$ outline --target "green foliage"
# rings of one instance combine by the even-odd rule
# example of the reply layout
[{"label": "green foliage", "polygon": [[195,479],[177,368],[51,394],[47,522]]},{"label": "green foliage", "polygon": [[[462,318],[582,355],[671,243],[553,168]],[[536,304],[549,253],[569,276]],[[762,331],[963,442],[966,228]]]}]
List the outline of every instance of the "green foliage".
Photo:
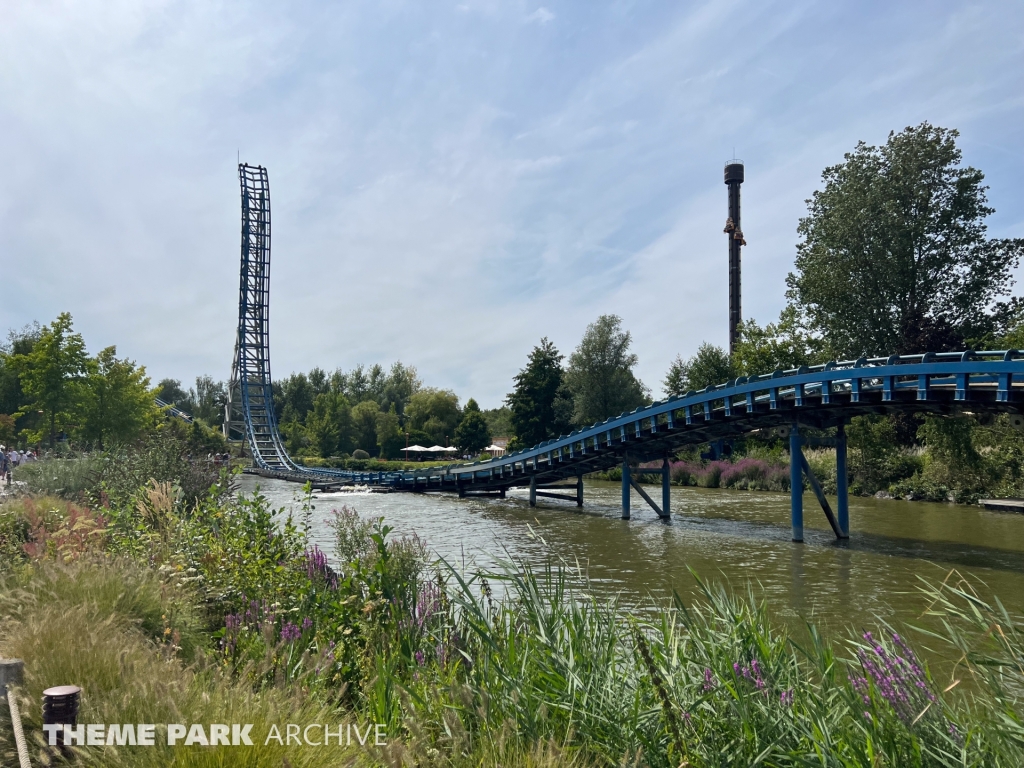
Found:
[{"label": "green foliage", "polygon": [[453,438],[461,417],[457,396],[452,391],[424,388],[413,394],[406,408],[407,426],[412,430],[419,430],[429,434],[432,444],[446,445],[445,441]]},{"label": "green foliage", "polygon": [[150,383],[144,367],[138,366],[132,361],[116,358],[116,348],[112,346],[104,349],[89,363],[88,392],[84,409],[84,421],[81,428],[82,437],[89,443],[101,448],[112,443],[130,442],[138,438],[146,427],[153,427],[158,412],[154,403],[154,394],[149,387]]},{"label": "green foliage", "polygon": [[770,323],[762,328],[752,319],[741,323],[738,329],[739,338],[733,353],[732,361],[735,372],[739,375],[749,376],[766,374],[778,369],[789,369],[825,362],[826,354],[824,340],[811,335],[803,326],[795,308],[791,305],[783,309],[776,323]]},{"label": "green foliage", "polygon": [[353,458],[357,460],[367,460],[371,457],[367,452],[361,449],[356,449],[353,453]]},{"label": "green foliage", "polygon": [[19,372],[21,387],[28,401],[19,411],[19,416],[33,410],[41,412],[47,427],[29,434],[30,441],[39,441],[46,438],[52,448],[59,432],[69,431],[79,423],[87,396],[86,376],[88,368],[88,358],[82,336],[72,330],[72,319],[70,313],[62,313],[54,322],[45,327],[29,353],[12,357],[11,361]]},{"label": "green foliage", "polygon": [[14,470],[13,477],[16,481],[25,482],[29,493],[40,495],[48,495],[71,499],[78,499],[84,494],[95,488],[99,477],[107,463],[107,457],[99,452],[45,458],[35,461],[21,464]]},{"label": "green foliage", "polygon": [[964,336],[980,336],[991,321],[984,313],[995,298],[1008,292],[1012,272],[1024,251],[1024,240],[987,240],[984,219],[994,211],[987,206],[982,172],[970,167],[960,167],[961,154],[955,143],[959,133],[924,123],[890,135],[884,147],[873,147],[862,142],[838,164],[823,171],[824,190],[815,191],[808,203],[810,214],[799,223],[800,242],[794,272],[787,278],[790,300],[808,315],[811,326],[825,338],[838,355],[849,357],[942,350],[962,346]]},{"label": "green foliage", "polygon": [[377,419],[380,409],[375,401],[362,401],[352,408],[351,413],[353,433],[353,442],[355,447],[364,451],[371,452],[376,455],[379,450],[377,440]]},{"label": "green foliage", "polygon": [[482,412],[487,424],[489,432],[492,436],[512,437],[514,433],[511,420],[512,410],[507,406],[503,406],[499,408],[483,410]]},{"label": "green foliage", "polygon": [[376,432],[379,455],[385,459],[391,459],[398,458],[405,445],[405,435],[401,428],[399,417],[393,402],[388,412],[378,412],[376,419]]},{"label": "green foliage", "polygon": [[852,493],[869,495],[888,489],[891,484],[911,477],[923,468],[923,459],[919,453],[904,450],[897,439],[893,419],[883,416],[862,416],[853,418],[847,430],[848,442],[850,451],[848,461],[851,476],[850,489]]},{"label": "green foliage", "polygon": [[464,451],[475,455],[491,444],[491,435],[487,421],[479,410],[469,410],[467,404],[467,412],[455,432],[453,443]]},{"label": "green foliage", "polygon": [[[509,420],[516,446],[526,447],[535,445],[571,431],[572,397],[564,383],[564,374],[561,364],[563,357],[545,336],[531,352],[527,365],[514,377],[515,385],[513,392],[507,395],[506,400],[509,412]],[[491,434],[502,434],[496,430]]]},{"label": "green foliage", "polygon": [[704,341],[694,356],[685,361],[678,355],[671,365],[663,383],[666,397],[682,395],[691,390],[700,390],[706,387],[721,384],[736,377],[735,370],[727,353],[720,348]]},{"label": "green foliage", "polygon": [[312,412],[308,414],[306,421],[306,433],[310,441],[316,448],[321,458],[349,452],[353,445],[352,410],[344,395],[334,392],[325,392],[316,396]]},{"label": "green foliage", "polygon": [[586,426],[645,404],[649,401],[649,392],[635,376],[633,370],[638,362],[637,356],[629,352],[631,341],[630,332],[621,330],[621,318],[614,315],[602,315],[588,327],[579,345],[570,357],[564,380],[573,400],[572,422],[578,426]]}]

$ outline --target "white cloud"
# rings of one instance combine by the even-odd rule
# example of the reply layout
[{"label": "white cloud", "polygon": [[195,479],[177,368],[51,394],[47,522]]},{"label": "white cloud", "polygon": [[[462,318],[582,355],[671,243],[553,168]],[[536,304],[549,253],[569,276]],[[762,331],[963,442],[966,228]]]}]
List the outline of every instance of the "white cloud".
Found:
[{"label": "white cloud", "polygon": [[544,6],[539,7],[526,18],[526,23],[538,23],[541,25],[545,25],[554,20],[556,15]]}]

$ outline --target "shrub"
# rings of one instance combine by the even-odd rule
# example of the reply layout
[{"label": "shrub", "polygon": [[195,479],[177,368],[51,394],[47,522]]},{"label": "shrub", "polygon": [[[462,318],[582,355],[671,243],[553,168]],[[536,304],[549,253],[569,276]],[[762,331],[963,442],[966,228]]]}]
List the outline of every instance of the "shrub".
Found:
[{"label": "shrub", "polygon": [[371,458],[368,452],[362,449],[357,449],[352,453],[352,458],[358,460],[365,460]]}]

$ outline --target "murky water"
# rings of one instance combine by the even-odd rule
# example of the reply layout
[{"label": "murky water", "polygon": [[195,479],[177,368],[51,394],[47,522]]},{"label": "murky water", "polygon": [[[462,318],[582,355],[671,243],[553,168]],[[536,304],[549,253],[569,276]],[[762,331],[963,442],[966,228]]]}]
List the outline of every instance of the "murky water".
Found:
[{"label": "murky water", "polygon": [[[1024,515],[989,512],[979,508],[917,502],[850,498],[851,537],[848,543],[837,543],[813,496],[805,496],[805,543],[790,542],[789,494],[672,487],[672,522],[663,524],[634,491],[632,504],[633,520],[621,521],[619,484],[588,481],[582,511],[572,503],[546,499],[530,509],[525,491],[512,491],[506,499],[461,499],[448,495],[345,493],[317,495],[313,535],[327,553],[333,552],[330,533],[324,522],[331,509],[347,504],[366,516],[381,516],[400,533],[418,533],[438,555],[451,561],[487,564],[508,554],[540,563],[554,555],[587,567],[593,585],[628,598],[692,593],[695,585],[688,567],[710,580],[726,580],[737,589],[752,581],[779,616],[794,620],[805,618],[830,627],[875,625],[877,616],[902,622],[919,617],[925,604],[915,590],[919,576],[938,582],[953,568],[982,580],[1014,612],[1024,612]],[[246,492],[258,485],[275,506],[291,505],[297,485],[245,475],[240,484]]]}]

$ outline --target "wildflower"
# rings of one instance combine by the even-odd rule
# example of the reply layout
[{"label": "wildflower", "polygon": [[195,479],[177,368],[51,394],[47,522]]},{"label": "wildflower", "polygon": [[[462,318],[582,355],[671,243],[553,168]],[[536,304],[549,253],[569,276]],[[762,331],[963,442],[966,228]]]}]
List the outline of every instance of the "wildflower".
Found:
[{"label": "wildflower", "polygon": [[301,631],[298,626],[289,621],[283,627],[281,631],[281,636],[283,640],[290,642],[298,639],[301,635]]},{"label": "wildflower", "polygon": [[425,662],[424,657],[422,650],[417,650],[414,655],[415,660],[418,666],[423,666]]},{"label": "wildflower", "polygon": [[784,706],[788,706],[792,705],[793,699],[793,689],[788,689],[780,694],[780,703]]},{"label": "wildflower", "polygon": [[704,675],[703,691],[706,692],[711,691],[715,686],[715,679],[713,674],[710,668],[705,668]]},{"label": "wildflower", "polygon": [[303,631],[307,630],[313,626],[313,622],[308,616],[303,618],[302,623],[302,627]]}]

